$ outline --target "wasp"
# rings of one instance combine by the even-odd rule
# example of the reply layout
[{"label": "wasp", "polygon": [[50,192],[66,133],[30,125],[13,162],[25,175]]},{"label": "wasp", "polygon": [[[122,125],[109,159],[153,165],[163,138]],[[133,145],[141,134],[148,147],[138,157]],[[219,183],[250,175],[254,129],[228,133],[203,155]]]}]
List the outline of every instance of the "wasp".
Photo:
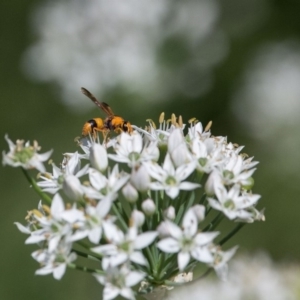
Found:
[{"label": "wasp", "polygon": [[115,115],[110,107],[107,103],[103,102],[99,102],[93,94],[92,94],[86,89],[82,87],[81,89],[82,93],[93,101],[99,108],[105,112],[107,116],[104,120],[100,118],[94,118],[87,121],[84,125],[82,131],[82,136],[86,136],[90,134],[95,135],[97,131],[103,132],[104,135],[110,131],[115,131],[116,133],[125,132],[132,133],[133,129],[130,123],[119,116]]}]

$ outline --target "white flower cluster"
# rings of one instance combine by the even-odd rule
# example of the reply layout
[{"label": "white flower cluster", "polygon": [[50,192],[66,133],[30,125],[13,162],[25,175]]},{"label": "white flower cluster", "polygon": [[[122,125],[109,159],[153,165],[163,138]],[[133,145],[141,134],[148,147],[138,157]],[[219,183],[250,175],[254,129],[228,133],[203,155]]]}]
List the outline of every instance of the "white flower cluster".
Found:
[{"label": "white flower cluster", "polygon": [[[79,142],[84,153],[66,153],[61,168],[53,164],[52,174],[43,172],[35,187],[40,194],[54,194],[50,206],[39,204],[38,208],[29,212],[26,226],[15,223],[23,233],[30,234],[25,243],[37,243],[41,247],[31,255],[43,266],[36,273],[41,275],[53,273],[54,278],[59,279],[65,274],[66,266],[87,271],[74,262],[78,255],[93,259],[101,263],[92,271],[100,283],[104,285],[103,299],[113,299],[119,295],[129,299],[135,299],[132,287],[143,280],[154,287],[174,278],[178,273],[190,270],[196,263],[200,262],[215,270],[221,278],[226,276],[227,262],[235,253],[236,247],[226,251],[221,250],[222,240],[218,242],[213,241],[221,233],[215,230],[225,215],[228,219],[246,223],[264,219],[263,213],[258,211],[255,207],[260,197],[251,192],[256,162],[241,153],[242,147],[227,142],[226,137],[213,137],[210,132],[211,123],[205,128],[198,122],[192,119],[186,131],[181,119],[174,116],[168,121],[161,115],[158,129],[151,120],[146,130],[135,127],[132,134],[123,133],[100,144],[99,138],[85,138]],[[9,154],[3,154],[3,161],[7,163],[7,156],[16,152],[12,143]],[[17,156],[11,159],[16,164]],[[27,168],[28,164],[22,163],[22,167]],[[81,168],[82,161],[87,163]],[[83,250],[77,250],[78,244]]]}]

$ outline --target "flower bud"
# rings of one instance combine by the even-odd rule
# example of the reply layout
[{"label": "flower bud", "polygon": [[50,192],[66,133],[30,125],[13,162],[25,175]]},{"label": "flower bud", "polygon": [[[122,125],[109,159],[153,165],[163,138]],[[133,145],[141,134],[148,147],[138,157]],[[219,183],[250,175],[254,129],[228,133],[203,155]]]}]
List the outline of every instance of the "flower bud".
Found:
[{"label": "flower bud", "polygon": [[198,222],[200,222],[204,220],[205,218],[205,206],[198,204],[193,206],[189,209],[192,209],[194,212],[197,218]]},{"label": "flower bud", "polygon": [[144,200],[142,204],[142,208],[145,214],[149,216],[152,216],[150,215],[154,214],[155,210],[156,210],[156,206],[153,200],[149,198],[150,199]]},{"label": "flower bud", "polygon": [[161,238],[161,239],[169,236],[170,234],[170,232],[167,224],[165,223],[167,222],[161,222],[157,228],[157,232],[159,233],[159,238]]},{"label": "flower bud", "polygon": [[142,165],[137,169],[133,169],[132,171],[131,178],[131,182],[135,188],[139,191],[144,192],[148,190],[150,183],[150,177],[145,166],[143,165]]},{"label": "flower bud", "polygon": [[172,160],[173,161],[175,166],[178,167],[191,161],[192,160],[191,155],[186,144],[182,131],[180,128],[176,128],[170,135],[168,142],[168,151],[171,156]]},{"label": "flower bud", "polygon": [[83,194],[83,190],[81,186],[81,184],[79,180],[76,176],[72,175],[69,175],[65,177],[63,184],[63,189],[65,193],[70,199],[74,200],[78,200],[82,198]]},{"label": "flower bud", "polygon": [[108,165],[108,161],[107,152],[105,148],[101,145],[97,143],[95,143],[91,146],[90,151],[90,162],[93,168],[97,169],[98,171],[102,172],[106,170]]},{"label": "flower bud", "polygon": [[136,189],[131,185],[133,184],[128,183],[123,187],[122,192],[127,201],[131,203],[135,203],[137,201],[138,197],[138,193]]},{"label": "flower bud", "polygon": [[137,210],[133,210],[131,216],[132,226],[140,227],[144,224],[145,220],[145,216],[142,212]]},{"label": "flower bud", "polygon": [[253,177],[250,177],[246,179],[243,183],[242,188],[248,191],[249,191],[253,188],[254,184],[254,180]]},{"label": "flower bud", "polygon": [[173,206],[169,206],[164,212],[164,216],[168,219],[170,220],[174,220],[175,218],[175,208]]},{"label": "flower bud", "polygon": [[221,184],[222,185],[220,176],[218,172],[219,171],[214,171],[212,172],[211,172],[206,182],[205,187],[205,191],[208,196],[213,196],[215,193],[215,187],[219,184]]}]

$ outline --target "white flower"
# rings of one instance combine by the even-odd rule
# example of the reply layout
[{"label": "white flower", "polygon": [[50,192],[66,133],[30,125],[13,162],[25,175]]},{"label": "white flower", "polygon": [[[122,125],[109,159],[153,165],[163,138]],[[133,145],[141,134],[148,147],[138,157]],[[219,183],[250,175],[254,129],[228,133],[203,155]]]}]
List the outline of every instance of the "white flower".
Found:
[{"label": "white flower", "polygon": [[191,257],[199,261],[206,263],[213,263],[213,257],[210,251],[210,247],[213,240],[219,233],[217,232],[197,233],[198,227],[198,221],[196,216],[193,210],[191,208],[185,213],[182,224],[183,230],[175,224],[168,220],[164,221],[166,227],[171,237],[167,237],[161,240],[157,244],[158,248],[164,252],[169,253],[178,253],[178,258],[177,256],[179,270],[181,271],[185,269],[189,262]]},{"label": "white flower", "polygon": [[9,165],[13,167],[22,167],[25,169],[32,169],[34,168],[41,172],[45,172],[45,168],[43,164],[44,161],[48,160],[52,153],[52,150],[42,154],[37,153],[41,148],[35,140],[32,146],[30,145],[29,141],[24,144],[24,140],[17,140],[15,145],[8,137],[8,135],[5,135],[5,138],[9,146],[9,153],[2,152],[2,158],[3,156],[2,163],[4,165]]},{"label": "white flower", "polygon": [[189,182],[183,181],[185,179],[194,171],[196,166],[195,162],[187,163],[189,164],[184,164],[180,166],[176,169],[173,165],[169,154],[166,155],[164,162],[163,167],[159,166],[158,164],[150,163],[145,164],[151,177],[157,180],[157,181],[151,183],[149,187],[153,190],[165,190],[166,194],[173,199],[179,195],[179,190],[192,190],[197,188],[201,186],[200,184],[196,183]]},{"label": "white flower", "polygon": [[149,125],[146,130],[144,130],[140,128],[135,129],[143,133],[148,141],[157,143],[160,147],[167,145],[169,134],[176,128],[171,122],[167,122],[164,118],[164,113],[161,113],[160,117],[159,118],[159,127],[157,130],[155,123],[150,119],[148,119]]},{"label": "white flower", "polygon": [[32,257],[42,265],[43,267],[39,269],[34,273],[37,275],[45,275],[53,273],[53,277],[58,280],[60,280],[64,274],[66,270],[67,265],[74,261],[77,257],[75,253],[71,253],[71,244],[63,240],[53,251],[49,251],[49,249],[38,250],[32,253]]},{"label": "white flower", "polygon": [[145,274],[139,271],[131,271],[125,264],[119,268],[113,267],[109,267],[106,271],[106,275],[101,275],[95,274],[96,279],[104,286],[103,293],[103,300],[110,300],[115,298],[119,295],[127,299],[135,299],[134,294],[131,288],[133,286],[140,282],[145,276]]},{"label": "white flower", "polygon": [[89,205],[86,206],[85,211],[85,217],[83,221],[80,226],[71,237],[71,241],[75,241],[87,237],[91,242],[96,244],[99,243],[103,233],[103,224],[107,222],[111,222],[112,220],[106,218],[106,217],[110,210],[111,206],[111,201],[107,198],[99,201],[96,207]]},{"label": "white flower", "polygon": [[227,185],[238,183],[243,186],[243,185],[248,186],[249,184],[249,178],[252,176],[256,169],[255,168],[249,169],[249,165],[247,160],[245,165],[241,155],[234,154],[232,151],[231,154],[226,163],[221,166],[219,166],[220,170],[220,174],[224,183]]},{"label": "white flower", "polygon": [[219,278],[223,280],[226,280],[228,272],[228,267],[227,263],[232,257],[234,255],[238,248],[238,246],[236,246],[227,251],[226,252],[221,250],[218,246],[216,246],[211,249],[211,253],[214,255],[213,263],[210,264],[215,270]]},{"label": "white flower", "polygon": [[52,194],[56,194],[60,189],[62,189],[65,178],[70,175],[75,176],[79,178],[87,173],[89,166],[87,163],[81,170],[80,167],[80,156],[77,151],[70,157],[66,155],[63,162],[63,166],[60,170],[55,164],[52,164],[52,174],[48,173],[44,173],[39,177],[44,180],[37,182],[37,185],[42,188],[43,191],[48,192]]},{"label": "white flower", "polygon": [[108,155],[112,160],[123,163],[127,163],[129,167],[133,167],[138,166],[143,162],[148,161],[156,161],[159,156],[159,151],[157,147],[155,142],[148,143],[143,146],[143,140],[141,135],[137,131],[133,131],[132,135],[127,133],[122,132],[118,140],[118,144],[114,147],[116,154],[110,154]]},{"label": "white flower", "polygon": [[150,245],[154,241],[158,234],[156,231],[150,231],[139,234],[138,233],[137,227],[134,226],[129,228],[126,235],[119,229],[113,224],[105,223],[104,228],[106,238],[112,243],[103,245],[97,247],[91,248],[91,250],[104,256],[102,261],[102,265],[105,270],[110,266],[113,267],[121,264],[128,260],[138,264],[147,266],[148,263],[140,250]]},{"label": "white flower", "polygon": [[218,210],[223,212],[228,218],[232,220],[237,218],[242,220],[246,220],[252,217],[252,213],[247,210],[256,204],[260,197],[260,195],[248,193],[244,191],[241,195],[240,192],[240,185],[235,184],[227,191],[226,187],[219,185],[215,189],[216,196],[218,200],[212,198],[208,198],[209,203],[211,207]]},{"label": "white flower", "polygon": [[219,165],[223,163],[224,159],[225,159],[222,154],[222,148],[220,144],[213,138],[208,138],[203,141],[202,141],[198,139],[194,139],[191,144],[191,149],[195,159],[197,163],[197,170],[201,172],[208,173],[209,173]]},{"label": "white flower", "polygon": [[77,209],[75,205],[69,209],[65,209],[64,203],[62,199],[58,193],[53,198],[50,210],[50,216],[43,215],[39,216],[35,215],[36,221],[37,219],[39,229],[32,231],[30,237],[27,238],[25,242],[27,244],[38,243],[42,241],[47,241],[48,251],[52,252],[56,249],[60,242],[64,239],[71,241],[74,227],[78,228],[82,225],[85,219],[82,211]]},{"label": "white flower", "polygon": [[111,173],[106,177],[100,172],[92,168],[89,168],[89,177],[91,186],[87,187],[83,187],[85,195],[90,198],[95,199],[102,199],[107,198],[112,201],[116,199],[118,195],[118,191],[124,186],[129,179],[130,175],[124,172],[119,172],[119,168],[117,164],[116,164],[113,169]]},{"label": "white flower", "polygon": [[191,123],[191,125],[188,129],[188,137],[191,141],[195,139],[198,140],[196,139],[204,140],[210,137],[211,135],[210,131],[208,130],[203,129],[202,123],[201,122],[197,122],[196,124]]}]

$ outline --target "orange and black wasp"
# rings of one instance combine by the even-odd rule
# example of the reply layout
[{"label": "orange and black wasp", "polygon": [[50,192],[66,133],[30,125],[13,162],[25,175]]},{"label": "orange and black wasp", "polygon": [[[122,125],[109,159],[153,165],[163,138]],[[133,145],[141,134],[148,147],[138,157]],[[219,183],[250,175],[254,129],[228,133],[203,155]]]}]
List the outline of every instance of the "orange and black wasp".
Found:
[{"label": "orange and black wasp", "polygon": [[81,90],[83,94],[89,98],[102,110],[108,115],[104,120],[100,118],[94,118],[87,121],[84,125],[82,131],[82,136],[86,136],[90,134],[95,135],[97,131],[101,131],[104,135],[110,131],[115,131],[116,133],[125,132],[131,133],[133,130],[130,122],[125,120],[121,117],[114,114],[111,108],[107,103],[103,102],[99,102],[93,94],[92,94],[86,89],[82,87]]}]

